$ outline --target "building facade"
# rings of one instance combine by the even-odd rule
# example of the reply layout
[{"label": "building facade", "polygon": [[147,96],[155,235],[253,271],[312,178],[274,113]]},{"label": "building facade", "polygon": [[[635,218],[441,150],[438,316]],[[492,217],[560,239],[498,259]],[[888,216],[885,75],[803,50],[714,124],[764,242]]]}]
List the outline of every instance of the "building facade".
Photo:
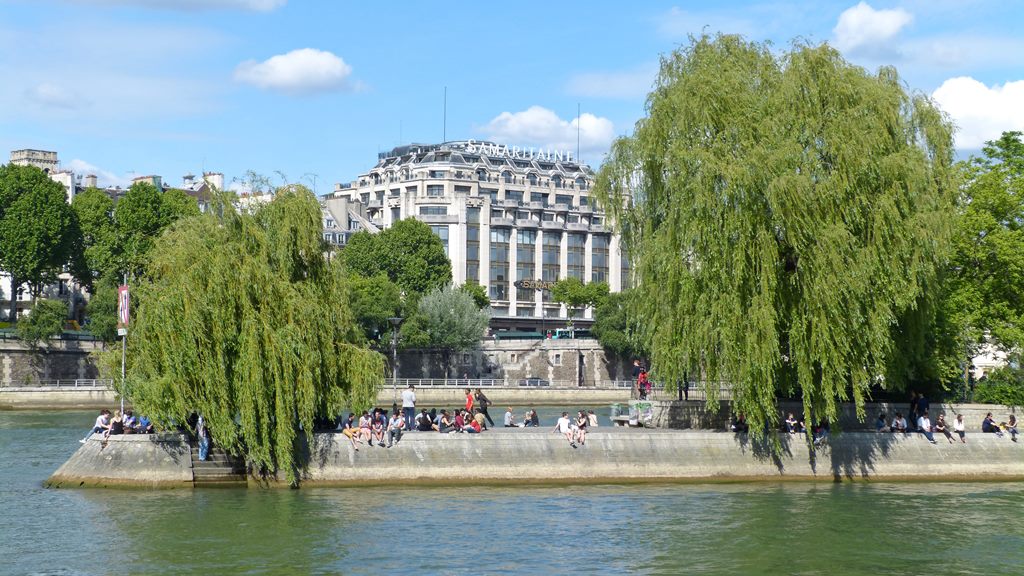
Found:
[{"label": "building facade", "polygon": [[[470,140],[427,145],[417,144],[399,147],[379,155],[378,163],[354,182],[337,185],[326,201],[346,200],[373,228],[386,228],[400,219],[413,217],[428,224],[443,242],[453,267],[454,283],[474,282],[486,287],[492,303],[492,327],[541,330],[563,326],[567,310],[552,301],[548,287],[557,280],[574,276],[584,282],[606,282],[614,293],[628,287],[630,275],[628,261],[622,256],[620,241],[591,195],[594,174],[588,165],[577,163],[570,152],[514,147]],[[587,324],[593,315],[588,310],[579,320]]]}]

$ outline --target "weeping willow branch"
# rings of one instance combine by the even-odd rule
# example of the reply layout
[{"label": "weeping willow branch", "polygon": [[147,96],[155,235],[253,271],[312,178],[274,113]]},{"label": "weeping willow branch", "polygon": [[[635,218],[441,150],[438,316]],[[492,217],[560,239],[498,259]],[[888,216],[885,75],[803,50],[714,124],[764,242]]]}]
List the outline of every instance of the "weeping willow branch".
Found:
[{"label": "weeping willow branch", "polygon": [[251,214],[238,214],[226,204],[218,215],[208,214],[180,221],[157,240],[145,278],[135,289],[137,305],[129,346],[129,372],[123,393],[142,411],[165,423],[184,421],[192,411],[201,412],[218,443],[235,453],[244,454],[253,468],[265,472],[284,471],[292,484],[298,481],[297,443],[302,430],[312,430],[316,418],[336,415],[346,406],[369,406],[383,378],[386,362],[381,355],[358,346],[358,329],[346,302],[345,280],[338,265],[327,258],[321,236],[321,212],[317,200],[303,186],[279,190],[275,200]]}]

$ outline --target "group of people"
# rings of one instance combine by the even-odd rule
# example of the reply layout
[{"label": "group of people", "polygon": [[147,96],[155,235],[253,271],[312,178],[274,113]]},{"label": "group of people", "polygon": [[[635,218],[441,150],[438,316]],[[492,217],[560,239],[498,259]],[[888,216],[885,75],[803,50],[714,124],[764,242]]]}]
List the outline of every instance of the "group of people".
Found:
[{"label": "group of people", "polygon": [[133,434],[146,434],[154,432],[152,423],[147,416],[135,417],[131,409],[122,412],[118,410],[113,413],[104,408],[97,417],[92,428],[80,442],[84,444],[95,434],[101,433],[105,441],[110,435]]},{"label": "group of people", "polygon": [[568,412],[563,412],[552,431],[563,434],[570,445],[574,448],[584,445],[586,440],[587,429],[592,425],[597,427],[597,418],[593,411],[587,412],[580,410],[575,418],[570,418]]}]

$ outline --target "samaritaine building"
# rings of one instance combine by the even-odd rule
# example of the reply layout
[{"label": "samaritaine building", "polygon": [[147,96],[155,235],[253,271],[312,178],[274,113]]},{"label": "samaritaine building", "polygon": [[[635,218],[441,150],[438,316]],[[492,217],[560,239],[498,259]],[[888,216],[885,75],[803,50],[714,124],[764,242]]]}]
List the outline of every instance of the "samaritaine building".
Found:
[{"label": "samaritaine building", "polygon": [[[486,287],[492,302],[493,329],[545,330],[563,326],[567,310],[552,302],[548,286],[560,278],[575,277],[587,282],[607,282],[612,292],[623,290],[629,280],[628,262],[620,253],[620,243],[591,195],[594,174],[589,166],[577,162],[571,153],[547,149],[525,148],[470,140],[427,145],[413,144],[379,154],[378,164],[351,184],[338,184],[326,200],[343,200],[365,219],[364,229],[386,228],[400,219],[412,217],[427,223],[441,239],[452,262],[455,283],[475,282]],[[592,315],[589,310],[581,320],[585,325]]]}]

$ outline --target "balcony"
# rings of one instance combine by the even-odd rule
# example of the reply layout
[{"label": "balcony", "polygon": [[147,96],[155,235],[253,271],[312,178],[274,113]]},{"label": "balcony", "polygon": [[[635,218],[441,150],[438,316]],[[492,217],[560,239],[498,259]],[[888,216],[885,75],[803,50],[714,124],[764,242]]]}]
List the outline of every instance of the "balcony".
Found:
[{"label": "balcony", "polygon": [[383,202],[378,199],[371,199],[367,205],[368,209],[381,209],[383,206]]},{"label": "balcony", "polygon": [[490,217],[490,225],[493,227],[513,227],[514,223],[513,219],[509,218],[501,217]]},{"label": "balcony", "polygon": [[582,222],[570,222],[566,224],[566,229],[570,231],[582,231],[584,232],[589,230],[589,224]]},{"label": "balcony", "polygon": [[604,225],[600,224],[593,224],[589,227],[592,233],[606,233],[610,232]]},{"label": "balcony", "polygon": [[586,214],[590,214],[594,211],[592,207],[588,205],[581,205],[579,208],[579,212]]},{"label": "balcony", "polygon": [[540,223],[536,220],[530,219],[517,219],[515,222],[516,228],[538,229]]},{"label": "balcony", "polygon": [[501,201],[501,205],[505,207],[509,207],[514,208],[520,206],[520,200],[510,199],[506,199]]},{"label": "balcony", "polygon": [[541,230],[549,230],[560,231],[564,229],[564,223],[557,221],[543,221],[541,224]]},{"label": "balcony", "polygon": [[545,206],[545,202],[539,201],[530,201],[528,205],[529,209],[543,209]]},{"label": "balcony", "polygon": [[557,203],[553,206],[556,211],[560,211],[565,212],[569,210],[569,205],[564,203]]}]

